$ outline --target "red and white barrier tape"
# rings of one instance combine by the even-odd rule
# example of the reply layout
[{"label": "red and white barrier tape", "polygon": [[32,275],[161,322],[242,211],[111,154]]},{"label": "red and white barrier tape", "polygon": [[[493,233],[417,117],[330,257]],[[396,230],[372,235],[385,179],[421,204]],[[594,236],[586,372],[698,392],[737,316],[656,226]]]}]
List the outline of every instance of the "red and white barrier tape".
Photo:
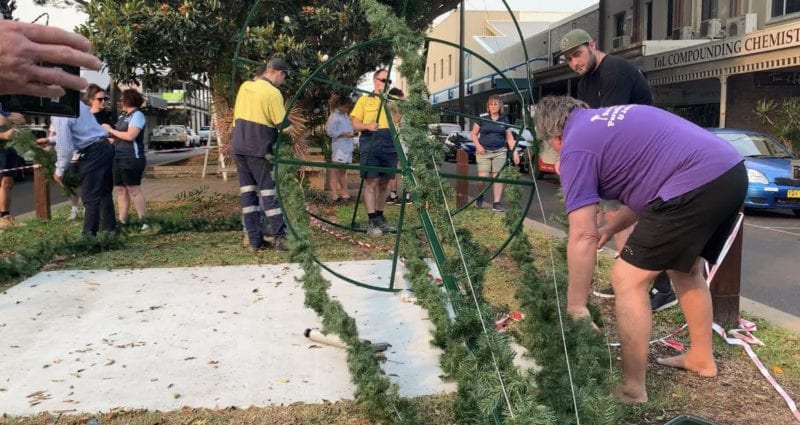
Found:
[{"label": "red and white barrier tape", "polygon": [[[748,334],[752,331],[756,330],[755,324],[739,318],[739,328],[727,332],[735,336],[734,338],[728,337],[724,329],[719,325],[714,323],[712,327],[714,331],[718,334],[730,345],[737,345],[742,346],[753,363],[755,364],[759,371],[767,380],[784,400],[795,418],[800,423],[800,413],[795,402],[789,395],[772,376],[755,353],[747,341],[737,336],[737,334],[742,333]],[[757,341],[762,345],[761,341]]]},{"label": "red and white barrier tape", "polygon": [[29,169],[39,168],[42,166],[39,164],[35,164],[31,165],[5,169],[0,169],[0,173],[4,173],[6,172],[22,170]]},{"label": "red and white barrier tape", "polygon": [[[393,255],[394,251],[390,249],[382,247],[369,243],[357,240],[350,236],[330,229],[321,222],[312,216],[310,219],[311,224],[339,240],[346,241],[361,247],[387,253]],[[428,273],[428,277],[439,285],[443,283],[442,277],[435,277],[432,273]],[[401,256],[399,259],[402,264],[405,265],[405,259]]]},{"label": "red and white barrier tape", "polygon": [[154,154],[171,153],[182,152],[186,152],[197,149],[203,150],[207,150],[211,148],[205,146],[201,146],[199,147],[188,147],[171,149],[161,150],[152,150],[151,153]]}]

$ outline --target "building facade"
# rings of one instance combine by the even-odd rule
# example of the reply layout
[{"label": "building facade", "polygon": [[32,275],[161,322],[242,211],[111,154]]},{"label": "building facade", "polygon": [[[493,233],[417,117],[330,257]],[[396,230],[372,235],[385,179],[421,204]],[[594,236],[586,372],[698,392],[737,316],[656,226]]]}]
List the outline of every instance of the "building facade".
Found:
[{"label": "building facade", "polygon": [[[608,53],[623,56],[640,67],[653,88],[655,104],[680,114],[702,126],[739,127],[771,131],[753,112],[757,101],[765,99],[779,100],[800,95],[800,3],[789,0],[605,0],[598,3],[596,25],[592,27],[592,12],[586,10],[549,29],[551,41],[573,28],[583,28],[595,37],[600,49]],[[576,78],[565,64],[559,64],[558,46],[554,42],[547,51],[552,57],[550,67],[532,73],[539,96],[552,93],[573,94]]]},{"label": "building facade", "polygon": [[[431,96],[431,103],[441,111],[441,120],[445,122],[457,122],[458,114],[477,115],[485,112],[485,102],[491,94],[504,95],[506,106],[505,111],[513,120],[522,117],[521,105],[510,92],[513,85],[528,93],[525,62],[522,52],[520,31],[523,39],[546,31],[551,23],[568,16],[567,12],[514,12],[519,28],[514,23],[508,11],[477,11],[465,10],[464,15],[464,80],[464,102],[459,101],[459,48],[461,21],[460,11],[456,10],[437,19],[427,34],[430,41],[426,47],[427,61],[425,75],[425,81]],[[508,79],[500,78],[498,70]]]}]

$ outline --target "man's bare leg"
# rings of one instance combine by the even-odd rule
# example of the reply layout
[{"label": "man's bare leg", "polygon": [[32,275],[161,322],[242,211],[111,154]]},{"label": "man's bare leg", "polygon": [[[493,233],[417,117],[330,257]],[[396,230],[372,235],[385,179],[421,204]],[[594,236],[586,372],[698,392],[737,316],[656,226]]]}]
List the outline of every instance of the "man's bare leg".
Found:
[{"label": "man's bare leg", "polygon": [[377,182],[376,187],[375,210],[379,211],[383,211],[385,206],[388,191],[389,179],[384,177],[375,178]]},{"label": "man's bare leg", "polygon": [[376,205],[378,186],[378,178],[377,177],[373,178],[368,178],[364,180],[363,202],[367,213],[374,213],[376,210]]},{"label": "man's bare leg", "polygon": [[647,360],[651,330],[651,312],[648,293],[649,282],[656,276],[658,272],[640,269],[621,259],[617,259],[612,267],[611,274],[612,286],[616,295],[615,310],[617,321],[617,328],[622,349],[622,359],[623,381],[622,385],[616,393],[623,403],[643,403],[647,402],[646,380]]},{"label": "man's bare leg", "polygon": [[702,260],[698,259],[690,273],[683,273],[672,270],[668,271],[677,295],[689,329],[690,347],[686,353],[677,356],[657,359],[658,363],[666,366],[685,369],[707,377],[713,377],[717,375],[717,368],[713,357],[712,340],[712,329],[713,315],[710,291],[702,275]]},{"label": "man's bare leg", "polygon": [[0,176],[0,211],[10,211],[10,207],[13,187],[14,185],[14,180],[12,176],[8,175]]}]

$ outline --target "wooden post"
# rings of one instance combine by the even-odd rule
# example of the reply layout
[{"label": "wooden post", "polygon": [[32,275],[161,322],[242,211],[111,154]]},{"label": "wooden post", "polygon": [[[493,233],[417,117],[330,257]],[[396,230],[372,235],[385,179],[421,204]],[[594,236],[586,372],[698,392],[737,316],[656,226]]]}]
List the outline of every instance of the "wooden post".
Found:
[{"label": "wooden post", "polygon": [[51,210],[50,199],[49,184],[47,178],[43,173],[40,167],[36,167],[34,170],[34,201],[37,218],[49,220],[51,219]]},{"label": "wooden post", "polygon": [[741,266],[743,231],[743,224],[739,229],[732,245],[726,256],[720,265],[710,285],[713,308],[713,318],[714,322],[726,328],[736,325],[739,316],[740,300]]},{"label": "wooden post", "polygon": [[[467,204],[469,200],[469,181],[463,179],[459,179],[456,181],[457,205],[459,208]],[[468,159],[468,155],[463,149],[457,149],[456,154],[456,173],[460,175],[468,175],[469,171]]]}]

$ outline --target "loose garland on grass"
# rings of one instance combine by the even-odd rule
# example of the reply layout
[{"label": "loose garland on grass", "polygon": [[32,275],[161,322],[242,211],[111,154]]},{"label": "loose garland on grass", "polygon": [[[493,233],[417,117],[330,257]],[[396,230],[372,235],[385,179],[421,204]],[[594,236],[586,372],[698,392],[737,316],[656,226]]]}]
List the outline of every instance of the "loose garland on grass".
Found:
[{"label": "loose garland on grass", "polygon": [[[566,282],[563,276],[553,285],[543,281],[534,266],[532,245],[524,231],[517,234],[512,242],[511,255],[522,273],[518,296],[527,314],[525,325],[527,348],[542,368],[535,376],[538,388],[511,363],[512,354],[506,337],[484,327],[476,318],[479,311],[486,317],[494,317],[492,308],[480,297],[484,271],[488,264],[488,256],[465,230],[456,230],[454,237],[448,227],[450,219],[443,197],[451,194],[441,191],[436,165],[441,162],[441,147],[427,138],[423,131],[430,109],[423,80],[424,59],[418,52],[422,37],[407,29],[403,22],[382,6],[370,0],[361,0],[376,37],[394,37],[396,50],[402,62],[399,70],[408,79],[411,95],[408,101],[399,103],[405,122],[403,133],[411,163],[415,165],[416,191],[425,204],[443,244],[453,245],[457,237],[467,266],[449,263],[443,273],[451,273],[464,283],[464,268],[469,271],[478,306],[468,304],[454,307],[462,309],[456,321],[452,322],[445,306],[448,301],[427,277],[427,268],[414,241],[404,243],[412,288],[435,326],[433,343],[446,351],[442,361],[443,370],[458,381],[459,387],[455,410],[457,423],[468,423],[506,420],[515,423],[551,423],[566,424],[578,422],[597,424],[616,424],[622,411],[611,395],[608,351],[602,337],[593,332],[587,321],[576,322],[563,317],[563,334],[558,312],[563,306]],[[513,201],[505,214],[505,223],[510,232],[522,217],[522,208]],[[520,199],[521,189],[518,185],[505,185],[505,199]],[[516,169],[508,168],[502,173],[501,178],[519,178]],[[505,384],[505,390],[497,378],[499,373]],[[570,381],[566,364],[572,371]],[[556,291],[563,296],[557,301]],[[465,343],[474,348],[471,353]],[[567,362],[565,351],[571,355]],[[405,187],[414,187],[411,181]],[[449,300],[455,304],[460,300]]]}]

